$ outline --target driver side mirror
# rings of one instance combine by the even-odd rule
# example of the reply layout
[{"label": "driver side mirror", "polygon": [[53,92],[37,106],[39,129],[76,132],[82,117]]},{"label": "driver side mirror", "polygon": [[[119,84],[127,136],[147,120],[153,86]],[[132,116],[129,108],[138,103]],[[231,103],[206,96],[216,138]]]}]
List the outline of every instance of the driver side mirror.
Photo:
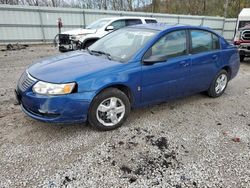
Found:
[{"label": "driver side mirror", "polygon": [[167,60],[167,59],[166,55],[154,55],[152,56],[151,56],[143,60],[143,63],[146,65],[153,65],[151,64],[166,62]]},{"label": "driver side mirror", "polygon": [[114,29],[114,27],[110,25],[108,26],[107,26],[105,30],[108,31],[113,31]]}]

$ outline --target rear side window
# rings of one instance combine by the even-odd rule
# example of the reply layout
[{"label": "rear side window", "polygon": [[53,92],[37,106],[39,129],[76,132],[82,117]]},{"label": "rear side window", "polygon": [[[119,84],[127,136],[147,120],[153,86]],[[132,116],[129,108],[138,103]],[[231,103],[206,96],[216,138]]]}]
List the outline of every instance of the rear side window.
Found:
[{"label": "rear side window", "polygon": [[115,30],[126,26],[125,20],[119,20],[115,21],[113,23],[109,24],[114,27]]},{"label": "rear side window", "polygon": [[148,23],[157,23],[157,21],[152,19],[145,19],[145,22]]},{"label": "rear side window", "polygon": [[212,34],[213,46],[213,50],[217,50],[220,49],[220,42],[219,37],[215,36],[217,35]]},{"label": "rear side window", "polygon": [[138,24],[142,24],[142,21],[139,19],[127,19],[126,22],[126,26],[129,26]]},{"label": "rear side window", "polygon": [[214,50],[219,49],[220,49],[219,38],[215,35],[210,32],[201,30],[191,30],[191,40],[192,42],[191,51],[193,54],[205,52]]}]

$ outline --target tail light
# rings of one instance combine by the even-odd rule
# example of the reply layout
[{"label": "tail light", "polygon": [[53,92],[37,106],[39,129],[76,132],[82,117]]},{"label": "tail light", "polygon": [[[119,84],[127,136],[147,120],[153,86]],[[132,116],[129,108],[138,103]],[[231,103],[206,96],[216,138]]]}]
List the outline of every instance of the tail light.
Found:
[{"label": "tail light", "polygon": [[241,32],[239,31],[237,31],[235,36],[234,39],[234,44],[236,45],[240,45],[242,43],[241,36]]},{"label": "tail light", "polygon": [[234,41],[234,45],[239,45],[243,42],[240,40],[236,40],[238,41]]}]

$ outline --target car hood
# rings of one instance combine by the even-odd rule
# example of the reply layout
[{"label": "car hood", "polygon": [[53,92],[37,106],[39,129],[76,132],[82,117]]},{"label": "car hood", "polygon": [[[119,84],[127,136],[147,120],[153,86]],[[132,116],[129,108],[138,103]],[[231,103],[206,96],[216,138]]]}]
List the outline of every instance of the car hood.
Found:
[{"label": "car hood", "polygon": [[61,33],[63,34],[76,35],[87,34],[91,34],[96,33],[96,29],[84,29],[80,28],[78,29],[71,30],[67,31]]},{"label": "car hood", "polygon": [[44,81],[54,83],[61,83],[77,81],[80,78],[87,75],[90,75],[109,68],[122,65],[122,63],[114,61],[109,60],[104,57],[95,56],[83,51],[73,51],[75,52],[70,52],[46,58],[39,60],[30,66],[28,69],[29,74],[35,78]]}]

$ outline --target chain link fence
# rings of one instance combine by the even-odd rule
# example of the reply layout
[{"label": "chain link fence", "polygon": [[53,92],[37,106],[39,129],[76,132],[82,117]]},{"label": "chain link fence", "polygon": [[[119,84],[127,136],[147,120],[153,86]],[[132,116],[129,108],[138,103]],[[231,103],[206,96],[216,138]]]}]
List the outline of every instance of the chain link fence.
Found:
[{"label": "chain link fence", "polygon": [[160,22],[171,24],[178,24],[199,25],[209,27],[224,36],[228,40],[232,40],[237,19],[226,19],[222,17],[199,16],[183,15],[164,14],[140,12],[111,11],[85,9],[67,8],[36,7],[5,5],[0,5],[0,44],[13,43],[51,43],[58,32],[57,24],[57,20],[59,17],[62,19],[63,25],[62,31],[64,31],[79,28],[83,28],[87,25],[98,19],[107,17],[128,16],[137,16],[154,17]]}]

